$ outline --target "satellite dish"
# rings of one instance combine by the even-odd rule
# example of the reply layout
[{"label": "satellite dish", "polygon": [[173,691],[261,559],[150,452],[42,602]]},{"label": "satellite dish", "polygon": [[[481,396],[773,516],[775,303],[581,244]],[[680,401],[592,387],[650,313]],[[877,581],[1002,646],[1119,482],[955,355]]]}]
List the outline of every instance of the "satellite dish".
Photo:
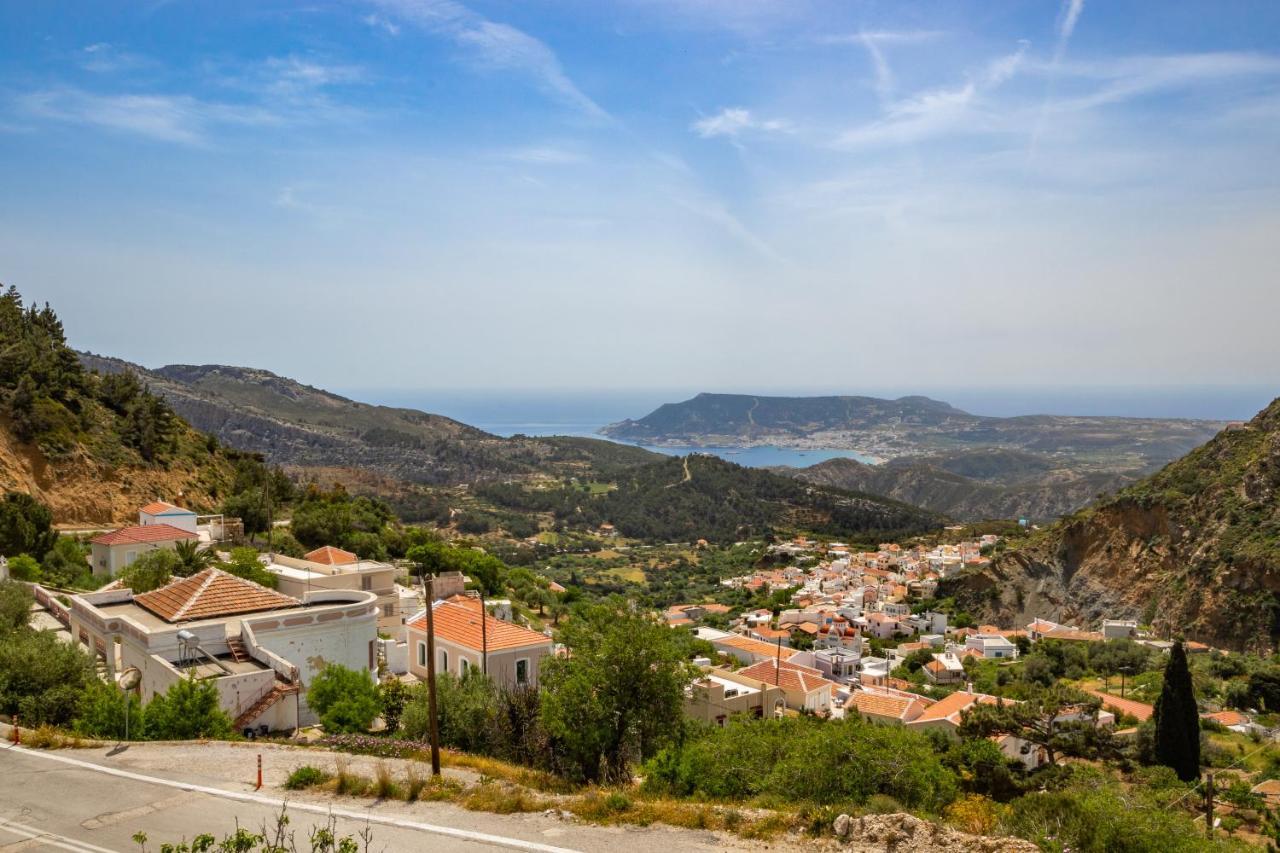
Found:
[{"label": "satellite dish", "polygon": [[134,689],[139,685],[141,678],[141,673],[139,669],[133,666],[129,666],[120,672],[116,677],[116,682],[120,689],[126,691],[130,691]]}]

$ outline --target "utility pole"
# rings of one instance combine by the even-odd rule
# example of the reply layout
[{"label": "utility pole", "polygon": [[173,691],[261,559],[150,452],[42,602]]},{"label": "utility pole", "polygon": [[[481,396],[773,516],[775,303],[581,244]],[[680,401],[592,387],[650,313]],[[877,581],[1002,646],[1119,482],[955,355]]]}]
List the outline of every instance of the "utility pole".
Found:
[{"label": "utility pole", "polygon": [[273,518],[271,496],[271,474],[268,468],[264,488],[268,528],[267,526],[267,535],[268,553],[274,556],[272,545],[273,523]]},{"label": "utility pole", "polygon": [[775,686],[779,686],[780,682],[780,661],[782,644],[781,646],[781,637],[777,637],[777,649],[775,663]]},{"label": "utility pole", "polygon": [[1214,800],[1215,794],[1213,773],[1206,773],[1206,779],[1205,802],[1206,824],[1206,837],[1212,840],[1214,833]]},{"label": "utility pole", "polygon": [[480,589],[481,617],[482,639],[482,674],[487,675],[487,606],[485,600],[485,594],[483,588]]},{"label": "utility pole", "polygon": [[437,708],[437,696],[433,607],[434,601],[434,576],[424,572],[423,582],[426,599],[428,692],[429,727],[431,747],[432,776],[438,777],[441,775]]}]

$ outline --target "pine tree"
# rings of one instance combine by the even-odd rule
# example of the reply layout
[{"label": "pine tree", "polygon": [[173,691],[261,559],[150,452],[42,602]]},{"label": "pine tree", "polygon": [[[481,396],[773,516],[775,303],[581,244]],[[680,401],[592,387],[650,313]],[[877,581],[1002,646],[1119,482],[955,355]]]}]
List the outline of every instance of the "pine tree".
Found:
[{"label": "pine tree", "polygon": [[1165,670],[1162,692],[1155,706],[1155,753],[1158,763],[1171,767],[1184,782],[1198,779],[1200,768],[1200,730],[1198,713],[1191,676],[1183,643],[1179,640],[1174,644]]}]

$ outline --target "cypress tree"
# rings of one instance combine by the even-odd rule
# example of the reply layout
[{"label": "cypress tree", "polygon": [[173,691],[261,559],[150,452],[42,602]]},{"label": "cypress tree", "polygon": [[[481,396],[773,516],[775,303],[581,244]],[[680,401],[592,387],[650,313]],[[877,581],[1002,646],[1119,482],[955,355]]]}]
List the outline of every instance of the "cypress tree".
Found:
[{"label": "cypress tree", "polygon": [[1184,782],[1198,779],[1200,767],[1200,730],[1198,713],[1191,676],[1183,644],[1180,639],[1173,646],[1165,669],[1162,692],[1155,705],[1155,755],[1158,763],[1171,767]]}]

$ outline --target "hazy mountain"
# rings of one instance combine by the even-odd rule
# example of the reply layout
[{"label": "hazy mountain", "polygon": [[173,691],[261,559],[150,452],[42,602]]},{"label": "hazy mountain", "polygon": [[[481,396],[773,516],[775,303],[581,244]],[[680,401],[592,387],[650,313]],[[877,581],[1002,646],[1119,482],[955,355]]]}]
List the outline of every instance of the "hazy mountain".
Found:
[{"label": "hazy mountain", "polygon": [[135,371],[186,420],[230,446],[263,454],[273,463],[303,467],[359,469],[414,483],[452,485],[501,478],[540,475],[606,477],[625,467],[661,460],[660,454],[603,440],[565,437],[541,438],[501,438],[443,416],[413,410],[365,404],[259,369],[218,365],[171,365],[151,371],[120,360],[83,353],[84,365],[102,372]]},{"label": "hazy mountain", "polygon": [[[1225,424],[1198,420],[1034,415],[1004,418],[977,416],[925,397],[904,397],[893,401],[868,397],[774,397],[721,394],[700,394],[685,402],[665,404],[639,420],[626,420],[606,427],[602,433],[624,440],[673,445],[730,446],[769,444],[791,447],[854,449],[886,459],[981,449],[1015,450],[1053,458],[1044,463],[1047,467],[1116,472],[1146,472],[1181,455],[1209,439]],[[979,471],[957,474],[982,476]]]}]

